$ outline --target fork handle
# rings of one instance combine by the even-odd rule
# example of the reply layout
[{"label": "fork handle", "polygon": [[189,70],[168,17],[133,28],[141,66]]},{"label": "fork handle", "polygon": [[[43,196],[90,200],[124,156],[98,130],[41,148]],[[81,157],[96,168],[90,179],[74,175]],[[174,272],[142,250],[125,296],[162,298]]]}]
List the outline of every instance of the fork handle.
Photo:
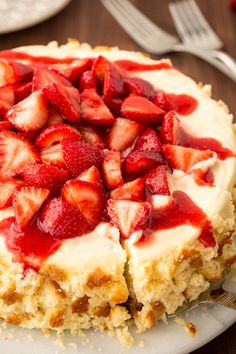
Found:
[{"label": "fork handle", "polygon": [[213,50],[209,52],[211,56],[217,59],[225,64],[225,66],[227,66],[232,73],[236,81],[236,62],[234,58],[227,53],[224,52],[219,50]]},{"label": "fork handle", "polygon": [[[234,81],[236,81],[236,68],[232,63],[233,59],[229,60],[229,56],[226,54],[222,52],[221,51],[219,55],[219,51],[204,51],[203,49],[195,48],[191,46],[187,46],[182,44],[176,44],[173,48],[174,51],[179,52],[184,52],[195,55],[196,56],[207,62],[215,67],[232,79]],[[225,57],[225,56],[227,56],[227,61]],[[223,53],[224,55],[221,54]]]}]

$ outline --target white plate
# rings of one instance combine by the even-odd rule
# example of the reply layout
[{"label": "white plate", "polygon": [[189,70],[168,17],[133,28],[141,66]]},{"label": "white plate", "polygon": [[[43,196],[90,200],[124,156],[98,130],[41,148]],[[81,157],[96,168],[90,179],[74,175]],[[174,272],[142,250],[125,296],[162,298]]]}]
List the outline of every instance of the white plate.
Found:
[{"label": "white plate", "polygon": [[[223,308],[219,306],[207,310],[204,308],[199,308],[190,312],[186,316],[186,320],[191,321],[197,326],[198,331],[198,335],[193,338],[185,333],[184,328],[171,320],[168,325],[160,324],[151,330],[139,335],[135,335],[135,345],[129,349],[125,348],[120,345],[115,337],[110,337],[106,334],[96,333],[88,331],[85,337],[75,337],[69,334],[65,335],[63,340],[65,344],[65,348],[60,348],[55,343],[55,335],[50,338],[46,338],[39,330],[25,330],[11,326],[3,330],[0,335],[0,352],[6,354],[73,354],[77,353],[82,354],[93,354],[97,353],[108,354],[114,353],[119,354],[187,354],[205,344],[225,330],[236,321],[236,311]],[[144,347],[140,346],[142,341],[144,341]],[[77,349],[74,348],[76,342]]]},{"label": "white plate", "polygon": [[6,33],[11,32],[29,27],[41,22],[51,17],[63,9],[71,0],[0,0],[0,33]]}]

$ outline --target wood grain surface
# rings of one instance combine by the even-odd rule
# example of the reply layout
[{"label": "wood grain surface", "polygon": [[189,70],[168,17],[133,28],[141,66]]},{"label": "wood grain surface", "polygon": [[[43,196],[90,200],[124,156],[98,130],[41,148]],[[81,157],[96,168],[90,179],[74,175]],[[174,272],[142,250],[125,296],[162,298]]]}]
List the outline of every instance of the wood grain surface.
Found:
[{"label": "wood grain surface", "polygon": [[[65,43],[68,37],[76,38],[81,42],[88,42],[92,45],[96,45],[100,44],[112,46],[116,45],[123,49],[134,50],[141,50],[115,21],[103,7],[98,0],[72,0],[70,4],[60,13],[47,21],[31,28],[10,34],[0,35],[0,50],[15,47],[22,45],[39,44],[45,44],[52,40],[56,40],[60,43]],[[187,54],[178,54],[168,54],[176,66],[182,68],[185,73],[198,81],[212,84],[214,98],[219,98],[226,102],[229,107],[230,111],[236,115],[236,83],[232,81],[214,68],[199,59]],[[209,22],[224,42],[226,51],[236,58],[236,12],[229,9],[228,4],[228,0],[197,0],[198,4]],[[132,2],[161,27],[171,33],[176,34],[168,9],[168,0],[133,0]],[[193,352],[195,354],[236,354],[236,323],[224,333],[203,347]]]}]

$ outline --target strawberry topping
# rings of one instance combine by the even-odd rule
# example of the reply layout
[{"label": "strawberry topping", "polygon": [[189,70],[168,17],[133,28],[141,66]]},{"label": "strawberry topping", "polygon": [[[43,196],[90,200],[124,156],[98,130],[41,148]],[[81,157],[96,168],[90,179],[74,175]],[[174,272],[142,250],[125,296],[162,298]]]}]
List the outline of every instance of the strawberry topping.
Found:
[{"label": "strawberry topping", "polygon": [[123,183],[123,181],[121,169],[121,157],[119,152],[118,151],[114,151],[104,150],[103,156],[102,167],[101,165],[103,178],[105,184],[108,189],[112,189],[121,186]]},{"label": "strawberry topping", "polygon": [[112,199],[130,200],[137,201],[144,200],[145,193],[144,192],[144,183],[142,179],[138,178],[130,182],[126,183],[121,187],[117,188],[112,191],[110,195]]},{"label": "strawberry topping", "polygon": [[170,193],[166,172],[166,166],[162,165],[160,165],[148,172],[144,177],[144,181],[149,191],[153,194],[170,195]]},{"label": "strawberry topping", "polygon": [[60,123],[62,124],[55,124],[51,126],[46,128],[41,132],[36,140],[36,145],[41,149],[45,148],[61,141],[66,138],[77,139],[81,139],[81,135],[79,131],[76,129],[66,124]]}]

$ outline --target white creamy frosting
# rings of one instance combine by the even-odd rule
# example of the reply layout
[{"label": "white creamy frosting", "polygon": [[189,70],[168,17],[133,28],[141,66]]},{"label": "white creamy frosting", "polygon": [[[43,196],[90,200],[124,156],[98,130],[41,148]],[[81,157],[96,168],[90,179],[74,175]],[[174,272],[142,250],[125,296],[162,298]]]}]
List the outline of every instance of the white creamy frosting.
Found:
[{"label": "white creamy frosting", "polygon": [[[168,93],[187,94],[197,99],[198,105],[194,112],[186,116],[178,115],[181,126],[191,134],[197,137],[204,137],[215,138],[224,146],[236,153],[236,140],[232,128],[232,117],[223,104],[210,98],[205,89],[201,89],[194,81],[174,68],[151,71],[133,72],[129,74],[150,81],[156,89],[161,89]],[[92,233],[81,237],[65,240],[63,244],[47,261],[68,268],[78,268],[89,267],[102,264],[110,265],[125,262],[125,255],[119,243],[118,230],[107,223],[99,224]],[[173,176],[168,176],[171,191],[181,190],[188,194],[195,204],[202,208],[210,219],[219,216],[223,218],[232,218],[233,208],[230,203],[231,191],[235,183],[236,173],[236,158],[229,158],[223,161],[218,159],[212,168],[214,176],[216,187],[201,186],[196,183],[191,175],[187,175],[179,171],[174,171]],[[168,254],[182,245],[193,242],[199,235],[202,230],[189,225],[182,225],[174,228],[155,232],[152,238],[152,242],[144,247],[138,247],[136,242],[138,238],[136,234],[125,242],[133,263],[157,258]],[[89,46],[75,48],[71,45],[63,46],[59,48],[52,46],[36,46],[20,47],[16,50],[36,56],[50,56],[60,58],[68,57],[83,58],[102,55],[112,61],[123,59],[147,64],[157,62],[139,53],[119,50],[117,49],[93,51]],[[156,198],[156,203],[163,203],[164,199]],[[3,246],[0,242],[0,251]]]}]

